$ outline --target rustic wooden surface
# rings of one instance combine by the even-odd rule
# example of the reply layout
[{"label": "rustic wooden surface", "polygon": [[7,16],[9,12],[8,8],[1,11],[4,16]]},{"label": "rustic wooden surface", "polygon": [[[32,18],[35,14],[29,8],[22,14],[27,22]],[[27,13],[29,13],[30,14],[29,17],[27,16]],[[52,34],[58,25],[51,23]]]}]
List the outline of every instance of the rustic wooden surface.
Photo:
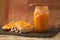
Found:
[{"label": "rustic wooden surface", "polygon": [[[33,24],[33,16],[34,12],[33,14],[35,8],[33,7],[29,7],[28,4],[31,3],[36,3],[34,2],[38,3],[43,4],[41,3],[46,4],[44,3],[49,4],[49,3],[52,4],[57,4],[55,6],[51,6],[51,8],[49,5],[50,11],[49,9],[50,13],[50,18],[49,18],[52,23],[51,24],[55,23],[53,21],[57,20],[55,19],[60,20],[60,4],[60,0],[52,0],[54,1],[50,0],[45,0],[47,1],[43,0],[38,1],[40,0],[0,0],[0,24],[2,24],[2,25],[8,22],[12,21],[23,20],[28,21],[28,22]],[[59,6],[57,6],[58,4]]]},{"label": "rustic wooden surface", "polygon": [[18,36],[8,35],[0,35],[0,40],[60,40],[60,34],[56,35],[55,37],[51,38],[39,38],[27,37]]}]

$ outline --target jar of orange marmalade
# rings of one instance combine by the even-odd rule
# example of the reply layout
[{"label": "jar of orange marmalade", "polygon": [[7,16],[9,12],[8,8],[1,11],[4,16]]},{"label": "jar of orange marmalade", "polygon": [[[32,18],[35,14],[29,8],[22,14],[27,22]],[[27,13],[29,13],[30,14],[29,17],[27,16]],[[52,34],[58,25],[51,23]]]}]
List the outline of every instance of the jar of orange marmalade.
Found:
[{"label": "jar of orange marmalade", "polygon": [[48,6],[37,6],[35,7],[34,16],[34,31],[37,32],[47,32],[49,28],[49,13]]}]

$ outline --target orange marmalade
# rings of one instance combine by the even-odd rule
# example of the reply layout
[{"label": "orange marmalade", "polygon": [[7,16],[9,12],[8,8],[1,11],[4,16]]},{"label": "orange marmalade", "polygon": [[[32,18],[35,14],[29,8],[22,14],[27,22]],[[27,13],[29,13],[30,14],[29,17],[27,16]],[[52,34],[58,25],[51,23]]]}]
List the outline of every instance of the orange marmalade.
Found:
[{"label": "orange marmalade", "polygon": [[34,13],[34,31],[37,32],[44,32],[48,31],[48,30],[49,26],[48,28],[49,24],[48,19],[49,19],[49,15],[48,6],[36,6]]}]

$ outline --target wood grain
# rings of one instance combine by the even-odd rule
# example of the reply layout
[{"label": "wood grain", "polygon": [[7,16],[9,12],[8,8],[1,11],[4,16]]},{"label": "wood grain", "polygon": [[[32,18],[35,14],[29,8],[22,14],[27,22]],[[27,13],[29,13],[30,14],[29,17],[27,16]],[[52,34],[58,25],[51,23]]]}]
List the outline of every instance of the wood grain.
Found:
[{"label": "wood grain", "polygon": [[[33,24],[33,16],[34,12],[33,14],[35,7],[29,7],[28,5],[31,3],[37,3],[42,4],[42,2],[45,6],[45,2],[47,4],[51,4],[51,6],[49,6],[50,15],[49,19],[49,23],[52,28],[52,26],[56,27],[54,26],[59,27],[60,27],[59,24],[60,26],[60,1],[58,0],[52,0],[54,1],[51,0],[47,1],[49,0],[44,1],[46,0],[36,0],[38,1],[34,0],[7,0],[9,1],[5,0],[6,1],[2,0],[4,1],[0,0],[1,1],[0,4],[1,5],[0,8],[0,24],[5,24],[8,20],[8,22],[13,21],[24,20],[32,24]],[[53,6],[52,5],[52,4],[57,4]]]}]

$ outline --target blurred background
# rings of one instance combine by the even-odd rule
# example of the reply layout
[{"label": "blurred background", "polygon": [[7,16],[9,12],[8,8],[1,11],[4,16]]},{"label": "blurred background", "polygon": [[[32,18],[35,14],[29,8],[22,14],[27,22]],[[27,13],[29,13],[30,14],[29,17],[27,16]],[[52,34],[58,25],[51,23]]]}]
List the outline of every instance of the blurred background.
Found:
[{"label": "blurred background", "polygon": [[37,3],[43,5],[50,5],[48,6],[49,8],[50,14],[49,19],[49,23],[50,27],[57,28],[59,28],[60,26],[60,0],[52,0],[54,1],[50,0],[0,0],[0,25],[3,25],[11,21],[13,21],[24,20],[32,24],[33,24],[33,16],[34,12],[33,14],[35,7],[33,6],[31,7],[27,6],[31,3]]}]

